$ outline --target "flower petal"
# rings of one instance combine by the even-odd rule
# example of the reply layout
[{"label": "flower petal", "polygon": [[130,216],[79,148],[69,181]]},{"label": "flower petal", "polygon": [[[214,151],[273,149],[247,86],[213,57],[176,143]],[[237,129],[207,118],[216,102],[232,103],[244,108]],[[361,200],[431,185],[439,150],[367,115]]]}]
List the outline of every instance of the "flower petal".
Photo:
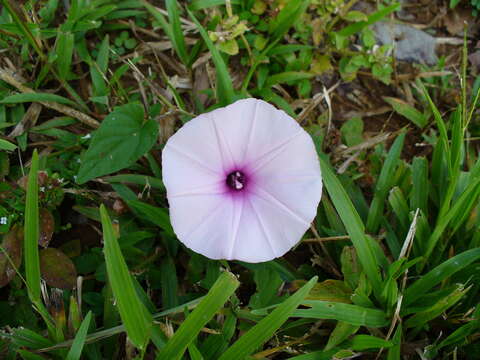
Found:
[{"label": "flower petal", "polygon": [[[162,155],[163,175],[170,207],[171,223],[178,237],[187,247],[210,258],[257,262],[268,261],[281,256],[299,241],[315,216],[322,191],[320,168],[315,148],[311,138],[294,119],[264,101],[253,99],[246,99],[195,118],[181,128],[167,143]],[[243,171],[248,179],[246,188],[238,192],[227,187],[226,176],[232,171]]]},{"label": "flower petal", "polygon": [[209,120],[206,116],[202,115],[187,123],[170,138],[165,146],[162,155],[163,179],[168,194],[185,193],[206,186],[211,186],[222,183],[223,179],[223,161],[217,146],[211,139],[216,138]]},{"label": "flower petal", "polygon": [[274,151],[263,157],[254,164],[254,170],[256,183],[256,187],[253,191],[261,195],[261,193],[270,195],[272,199],[278,200],[278,205],[282,204],[289,208],[298,217],[309,223],[313,220],[317,212],[317,207],[321,197],[322,187],[320,168],[317,156],[313,142],[307,133],[302,130],[300,134],[281,148]]},{"label": "flower petal", "polygon": [[173,227],[177,236],[187,247],[210,258],[217,259],[226,258],[228,245],[226,239],[231,228],[231,221],[233,210],[233,203],[229,201],[225,201],[224,195],[197,195],[193,196],[178,197],[170,201],[170,216]]}]

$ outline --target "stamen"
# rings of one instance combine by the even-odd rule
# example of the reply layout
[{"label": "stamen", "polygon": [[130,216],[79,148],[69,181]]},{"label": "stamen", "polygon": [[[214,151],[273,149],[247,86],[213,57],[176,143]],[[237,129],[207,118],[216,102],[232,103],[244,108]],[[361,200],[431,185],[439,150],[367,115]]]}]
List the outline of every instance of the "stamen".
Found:
[{"label": "stamen", "polygon": [[246,178],[244,174],[240,171],[237,170],[232,172],[228,175],[227,174],[226,183],[232,190],[239,191],[243,189],[245,189],[244,188],[246,184]]}]

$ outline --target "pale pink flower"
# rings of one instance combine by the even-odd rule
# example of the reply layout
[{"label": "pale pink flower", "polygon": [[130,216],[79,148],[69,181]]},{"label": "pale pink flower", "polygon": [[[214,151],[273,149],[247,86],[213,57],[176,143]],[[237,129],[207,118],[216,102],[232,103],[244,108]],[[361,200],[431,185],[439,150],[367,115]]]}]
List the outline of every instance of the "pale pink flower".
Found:
[{"label": "pale pink flower", "polygon": [[240,260],[253,263],[267,261],[283,255],[299,241],[315,217],[322,190],[322,184],[319,163],[312,139],[293,118],[264,101],[255,99],[246,99],[201,115],[188,122],[169,139],[162,153],[163,178],[169,203],[171,223],[178,238],[189,248],[212,259]]}]

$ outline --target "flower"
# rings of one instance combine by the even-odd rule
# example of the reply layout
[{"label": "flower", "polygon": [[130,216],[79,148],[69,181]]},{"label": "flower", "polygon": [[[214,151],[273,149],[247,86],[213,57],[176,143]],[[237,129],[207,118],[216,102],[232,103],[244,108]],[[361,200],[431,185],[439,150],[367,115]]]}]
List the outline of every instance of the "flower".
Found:
[{"label": "flower", "polygon": [[293,118],[264,101],[255,99],[245,99],[196,117],[184,125],[168,140],[162,154],[163,179],[167,192],[172,226],[179,240],[189,248],[212,259],[239,260],[252,263],[267,261],[283,255],[299,241],[315,217],[322,190],[320,167],[312,139]]}]

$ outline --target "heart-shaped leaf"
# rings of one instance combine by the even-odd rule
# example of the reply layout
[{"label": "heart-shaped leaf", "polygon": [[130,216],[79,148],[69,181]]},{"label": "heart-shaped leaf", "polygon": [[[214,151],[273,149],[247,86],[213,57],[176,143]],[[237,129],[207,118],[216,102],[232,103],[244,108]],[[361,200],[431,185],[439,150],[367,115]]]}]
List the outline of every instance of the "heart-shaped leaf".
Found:
[{"label": "heart-shaped leaf", "polygon": [[96,177],[112,173],[125,168],[133,164],[150,149],[155,144],[158,134],[158,123],[153,120],[144,121],[144,114],[143,107],[138,104],[128,104],[117,108],[104,119],[100,127],[94,134],[90,145],[82,159],[82,164],[78,173],[77,182],[81,184]]},{"label": "heart-shaped leaf", "polygon": [[71,259],[58,249],[52,248],[48,248],[40,251],[40,265],[41,275],[48,285],[57,288],[70,290],[74,288],[76,284],[76,279],[77,275],[75,267]]}]

